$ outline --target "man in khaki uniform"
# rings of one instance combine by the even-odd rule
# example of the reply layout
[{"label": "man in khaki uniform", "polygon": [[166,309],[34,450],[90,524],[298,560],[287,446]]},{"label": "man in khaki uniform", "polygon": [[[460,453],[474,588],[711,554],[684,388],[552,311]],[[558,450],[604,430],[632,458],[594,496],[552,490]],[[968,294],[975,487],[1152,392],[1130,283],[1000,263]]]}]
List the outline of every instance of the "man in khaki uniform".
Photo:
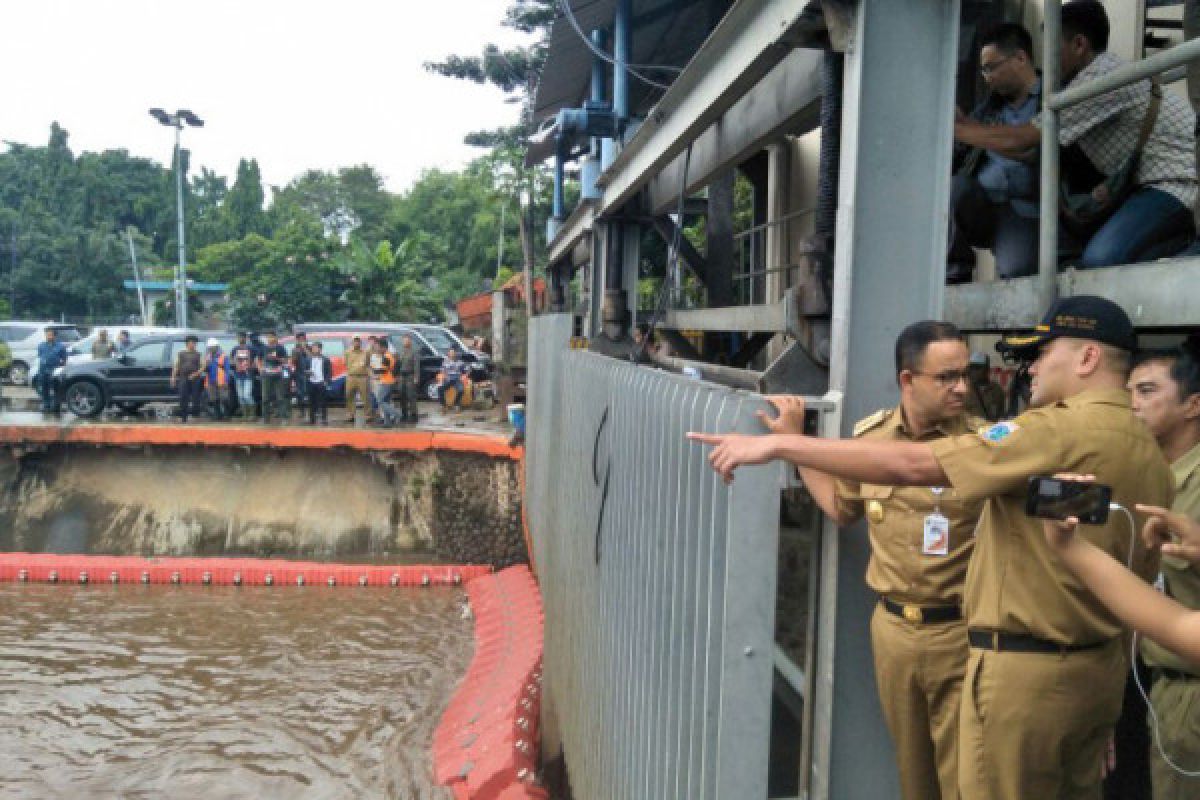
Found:
[{"label": "man in khaki uniform", "polygon": [[[902,796],[907,800],[954,800],[957,796],[957,735],[961,686],[968,655],[967,635],[961,608],[962,591],[983,501],[965,501],[953,488],[901,487],[836,480],[825,473],[801,467],[801,477],[821,509],[842,527],[867,516],[872,553],[865,580],[880,597],[870,624],[876,679],[882,708],[895,748]],[[985,424],[964,414],[967,390],[968,350],[958,329],[947,322],[923,321],[908,326],[895,341],[896,380],[901,394],[899,406],[873,414],[855,425],[854,437],[875,441],[931,442],[952,435],[966,434]],[[777,419],[763,421],[775,433],[803,433],[803,399],[787,396],[767,398],[780,412]]]},{"label": "man in khaki uniform", "polygon": [[[1188,349],[1148,353],[1133,370],[1129,381],[1134,413],[1145,421],[1171,465],[1177,495],[1170,510],[1200,521],[1200,355]],[[1192,772],[1200,768],[1200,669],[1154,641],[1142,639],[1140,648],[1143,659],[1152,670],[1153,684],[1149,697],[1158,719],[1158,732],[1162,750],[1177,765]],[[1167,763],[1157,745],[1151,747],[1151,774],[1154,800],[1193,800],[1200,795],[1200,778],[1183,776]],[[1162,557],[1161,572],[1166,593],[1189,608],[1200,609],[1200,566],[1169,555]]]},{"label": "man in khaki uniform", "polygon": [[[1011,343],[1033,356],[1031,409],[1012,421],[997,423],[975,434],[948,436],[933,442],[830,441],[810,437],[689,434],[691,439],[715,446],[708,460],[727,481],[737,466],[781,459],[859,482],[885,485],[952,486],[965,500],[985,500],[963,598],[971,651],[963,684],[959,736],[959,787],[962,800],[1062,800],[1100,797],[1101,755],[1118,716],[1128,661],[1121,622],[1054,557],[1039,521],[1024,514],[1028,478],[1060,472],[1088,474],[1112,488],[1114,501],[1131,510],[1137,503],[1168,504],[1174,492],[1170,470],[1146,426],[1133,417],[1125,384],[1136,337],[1128,316],[1111,300],[1079,295],[1055,302],[1034,335]],[[1086,539],[1123,562],[1132,551],[1134,571],[1147,580],[1158,567],[1121,514],[1113,514],[1106,525],[1082,528]]]},{"label": "man in khaki uniform", "polygon": [[358,398],[362,401],[369,417],[371,405],[369,385],[369,368],[368,361],[371,354],[362,347],[361,337],[355,336],[352,340],[351,348],[344,353],[344,357],[346,373],[345,388],[345,397],[346,409],[349,423],[354,425],[356,418],[356,405]]}]

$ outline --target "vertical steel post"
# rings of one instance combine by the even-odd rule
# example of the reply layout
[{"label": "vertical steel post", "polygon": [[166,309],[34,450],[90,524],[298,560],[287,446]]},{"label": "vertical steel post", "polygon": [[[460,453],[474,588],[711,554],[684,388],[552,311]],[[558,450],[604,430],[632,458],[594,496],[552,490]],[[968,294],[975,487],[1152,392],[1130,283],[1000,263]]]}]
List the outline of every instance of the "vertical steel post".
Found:
[{"label": "vertical steel post", "polygon": [[184,200],[182,171],[183,167],[181,145],[181,133],[183,122],[177,119],[174,125],[176,134],[175,151],[177,201],[178,261],[178,284],[176,288],[177,320],[179,327],[186,328],[188,324],[186,259],[185,242]]},{"label": "vertical steel post", "polygon": [[1041,118],[1040,175],[1040,209],[1038,262],[1039,266],[1038,281],[1039,314],[1044,312],[1057,297],[1058,242],[1059,148],[1059,113],[1050,108],[1048,100],[1059,88],[1060,74],[1061,26],[1061,0],[1046,0],[1043,10],[1042,81],[1043,112]]},{"label": "vertical steel post", "polygon": [[[841,434],[848,437],[856,420],[897,402],[891,362],[895,336],[904,326],[920,319],[941,317],[944,281],[960,3],[956,0],[860,0],[855,6],[846,52],[834,266],[830,389],[845,396]],[[869,549],[863,530],[840,536],[828,523],[820,536],[820,575],[813,708],[811,769],[807,776],[808,796],[816,800],[849,797],[892,798],[897,794],[893,749],[879,708],[873,673],[868,622],[877,601],[862,582]],[[905,197],[920,197],[920,203],[896,201]]]}]

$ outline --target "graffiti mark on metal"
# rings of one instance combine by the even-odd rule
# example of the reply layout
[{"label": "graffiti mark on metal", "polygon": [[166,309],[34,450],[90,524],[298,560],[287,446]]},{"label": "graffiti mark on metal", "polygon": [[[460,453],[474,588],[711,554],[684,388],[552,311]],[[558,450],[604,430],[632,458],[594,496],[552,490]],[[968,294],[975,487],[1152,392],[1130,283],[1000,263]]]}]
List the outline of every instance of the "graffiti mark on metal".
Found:
[{"label": "graffiti mark on metal", "polygon": [[[547,691],[555,698],[573,789],[579,798],[718,797],[766,797],[780,479],[777,467],[742,469],[732,487],[725,487],[705,463],[702,449],[684,440],[686,430],[759,431],[752,414],[765,404],[756,396],[569,349],[570,317],[552,315],[534,319],[530,347],[527,483],[527,510],[546,610],[545,657]],[[603,558],[595,560],[595,526],[603,504]],[[593,475],[593,460],[610,472],[607,498]],[[597,440],[606,407],[609,415]]]}]

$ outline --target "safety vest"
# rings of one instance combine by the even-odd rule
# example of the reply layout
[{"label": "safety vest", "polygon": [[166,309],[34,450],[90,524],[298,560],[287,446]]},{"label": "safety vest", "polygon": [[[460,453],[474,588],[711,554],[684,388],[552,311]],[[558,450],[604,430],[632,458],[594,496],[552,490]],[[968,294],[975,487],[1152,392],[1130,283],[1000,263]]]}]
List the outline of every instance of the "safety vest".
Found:
[{"label": "safety vest", "polygon": [[[217,387],[224,387],[227,382],[227,356],[223,353],[216,358],[217,368]],[[209,371],[206,365],[205,372],[205,387],[210,386]]]},{"label": "safety vest", "polygon": [[395,381],[394,369],[395,359],[390,352],[386,352],[382,354],[382,364],[380,368],[372,368],[376,377],[381,384],[393,384]]}]

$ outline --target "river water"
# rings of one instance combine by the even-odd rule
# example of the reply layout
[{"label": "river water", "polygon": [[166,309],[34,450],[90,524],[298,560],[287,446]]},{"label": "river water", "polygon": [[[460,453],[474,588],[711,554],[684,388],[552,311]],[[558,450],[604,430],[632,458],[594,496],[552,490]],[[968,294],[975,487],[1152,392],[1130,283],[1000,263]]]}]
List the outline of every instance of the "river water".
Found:
[{"label": "river water", "polygon": [[464,617],[465,596],[461,591],[308,587],[267,589],[146,586],[63,586],[0,584],[0,798],[118,797],[125,798],[445,798],[451,795],[432,785],[430,746],[433,730],[471,656],[472,623]]}]

